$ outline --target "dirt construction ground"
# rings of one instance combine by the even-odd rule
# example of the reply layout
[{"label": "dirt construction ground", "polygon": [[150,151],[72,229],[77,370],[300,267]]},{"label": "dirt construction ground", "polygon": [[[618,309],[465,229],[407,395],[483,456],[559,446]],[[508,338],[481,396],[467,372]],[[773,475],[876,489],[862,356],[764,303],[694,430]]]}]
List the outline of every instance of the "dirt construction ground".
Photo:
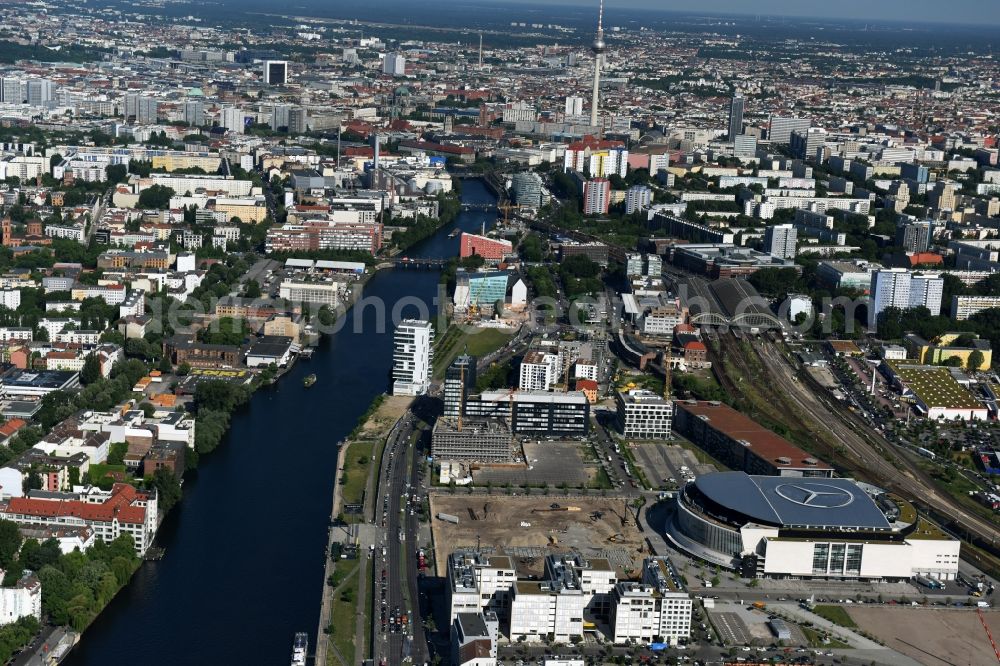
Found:
[{"label": "dirt construction ground", "polygon": [[[850,608],[849,613],[859,627],[878,637],[890,647],[928,666],[953,666],[959,664],[994,664],[998,661],[978,614],[974,610],[966,609],[947,610],[915,608],[892,608],[884,607]],[[1000,612],[989,611],[982,614],[993,637],[1000,637]]]},{"label": "dirt construction ground", "polygon": [[[558,494],[522,496],[491,495],[463,495],[459,489],[456,494],[436,494],[431,496],[432,528],[439,576],[444,577],[448,554],[459,548],[476,548],[477,540],[483,549],[513,556],[520,574],[542,573],[544,555],[575,550],[588,557],[607,557],[620,572],[634,571],[644,555],[639,549],[644,543],[636,527],[632,508],[623,526],[621,517],[626,515],[623,499],[588,497],[566,497]],[[460,522],[456,525],[436,518],[438,512],[458,517]],[[554,503],[571,509],[563,511],[548,511]],[[529,522],[531,527],[520,527],[522,522]],[[615,542],[608,540],[618,535]]]}]

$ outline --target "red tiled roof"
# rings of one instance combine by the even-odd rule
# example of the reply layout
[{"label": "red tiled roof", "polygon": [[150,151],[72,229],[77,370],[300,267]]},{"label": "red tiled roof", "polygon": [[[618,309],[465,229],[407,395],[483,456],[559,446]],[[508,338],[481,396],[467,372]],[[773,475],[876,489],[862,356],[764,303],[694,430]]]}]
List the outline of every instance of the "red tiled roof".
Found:
[{"label": "red tiled roof", "polygon": [[143,524],[147,513],[145,507],[131,505],[141,495],[129,484],[115,484],[112,489],[114,494],[102,504],[94,504],[76,500],[50,500],[21,497],[10,498],[6,512],[16,514],[41,517],[74,516],[86,521],[101,522],[109,522],[116,517],[120,523]]},{"label": "red tiled roof", "polygon": [[915,253],[908,255],[908,258],[911,266],[915,266],[925,264],[939,264],[943,263],[943,259],[941,255],[929,252],[923,252],[919,253]]},{"label": "red tiled roof", "polygon": [[23,427],[27,425],[27,422],[21,419],[14,418],[0,425],[0,436],[9,437]]},{"label": "red tiled roof", "polygon": [[700,341],[695,340],[687,342],[684,346],[684,349],[688,350],[703,351],[707,351],[707,347]]}]

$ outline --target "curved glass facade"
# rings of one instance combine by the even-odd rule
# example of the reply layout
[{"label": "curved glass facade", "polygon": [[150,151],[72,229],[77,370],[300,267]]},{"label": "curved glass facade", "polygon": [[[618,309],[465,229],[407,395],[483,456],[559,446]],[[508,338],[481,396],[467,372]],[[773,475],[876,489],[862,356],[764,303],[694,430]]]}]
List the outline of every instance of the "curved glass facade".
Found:
[{"label": "curved glass facade", "polygon": [[683,534],[709,549],[728,556],[737,556],[743,551],[743,542],[741,533],[737,530],[718,525],[692,511],[680,498],[677,504],[677,524]]}]

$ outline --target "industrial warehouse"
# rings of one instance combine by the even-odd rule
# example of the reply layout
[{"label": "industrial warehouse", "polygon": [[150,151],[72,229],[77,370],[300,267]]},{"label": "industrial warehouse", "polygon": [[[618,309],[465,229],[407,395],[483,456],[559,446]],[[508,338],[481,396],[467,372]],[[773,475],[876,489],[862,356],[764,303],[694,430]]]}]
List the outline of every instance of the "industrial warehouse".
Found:
[{"label": "industrial warehouse", "polygon": [[722,403],[688,400],[675,402],[674,430],[690,440],[726,466],[752,474],[809,477],[829,477],[833,475],[833,469],[773,432],[761,426],[741,413]]},{"label": "industrial warehouse", "polygon": [[921,518],[910,503],[847,479],[831,478],[790,478],[779,476],[751,476],[742,472],[723,472],[705,475],[685,485],[677,495],[675,509],[666,526],[667,536],[678,548],[702,560],[736,570],[746,577],[882,580],[905,580],[918,575],[945,581],[954,579],[958,570],[960,543]]}]

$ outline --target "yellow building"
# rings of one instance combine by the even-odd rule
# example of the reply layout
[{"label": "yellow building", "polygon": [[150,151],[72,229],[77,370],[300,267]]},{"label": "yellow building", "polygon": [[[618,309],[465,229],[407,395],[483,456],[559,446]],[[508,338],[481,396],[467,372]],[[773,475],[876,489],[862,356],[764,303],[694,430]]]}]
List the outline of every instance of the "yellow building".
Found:
[{"label": "yellow building", "polygon": [[244,223],[252,222],[257,223],[261,222],[267,217],[268,211],[265,198],[261,196],[252,198],[215,198],[215,211],[225,213],[230,221],[234,217],[238,217]]},{"label": "yellow building", "polygon": [[[904,341],[910,358],[913,358],[926,365],[948,365],[950,359],[959,359],[961,367],[970,370],[988,370],[992,364],[992,351],[989,341],[980,339],[976,334],[952,332],[943,334],[930,342],[914,334],[907,335]],[[973,353],[978,351],[981,355],[982,359],[977,367],[969,367],[969,360]]]},{"label": "yellow building", "polygon": [[203,169],[206,173],[214,173],[218,171],[221,163],[221,157],[217,155],[173,154],[165,155],[154,155],[151,160],[153,169],[165,169],[168,173],[180,169],[199,168]]},{"label": "yellow building", "polygon": [[291,317],[284,315],[276,315],[264,323],[263,328],[263,334],[266,336],[281,336],[291,338],[293,343],[299,344],[300,326],[292,320]]}]

